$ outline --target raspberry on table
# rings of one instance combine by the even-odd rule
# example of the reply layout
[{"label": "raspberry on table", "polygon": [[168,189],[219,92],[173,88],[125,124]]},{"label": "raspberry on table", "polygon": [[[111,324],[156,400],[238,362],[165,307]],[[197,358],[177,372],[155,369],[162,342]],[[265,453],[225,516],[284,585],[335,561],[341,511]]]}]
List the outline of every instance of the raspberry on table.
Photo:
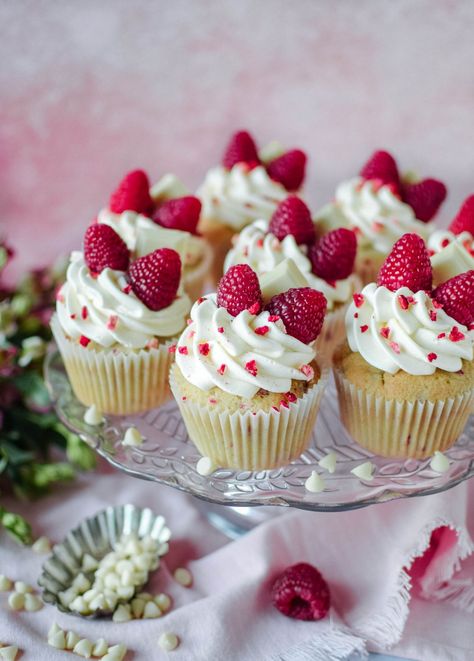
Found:
[{"label": "raspberry on table", "polygon": [[282,184],[288,191],[297,191],[301,186],[305,176],[305,171],[307,159],[306,154],[301,150],[295,149],[288,151],[271,161],[267,166],[267,171],[270,177],[275,181]]},{"label": "raspberry on table", "polygon": [[309,287],[290,289],[286,292],[273,296],[265,308],[272,315],[278,315],[283,323],[288,334],[306,344],[313,342],[321,332],[327,307],[326,297],[320,292]]},{"label": "raspberry on table", "polygon": [[391,291],[395,291],[401,287],[406,286],[414,293],[421,290],[432,291],[432,270],[430,257],[423,239],[415,233],[409,233],[403,235],[394,245],[379,271],[377,282],[377,286],[384,286]]},{"label": "raspberry on table", "polygon": [[308,256],[311,262],[313,273],[319,277],[327,281],[335,281],[348,278],[353,271],[357,248],[357,242],[355,233],[349,229],[343,228],[338,228],[326,234],[309,249]]},{"label": "raspberry on table", "polygon": [[294,195],[290,195],[278,205],[270,221],[268,232],[276,236],[280,241],[289,235],[293,235],[297,244],[311,244],[315,239],[315,230],[310,211],[302,199]]},{"label": "raspberry on table", "polygon": [[134,261],[129,268],[130,283],[135,294],[150,310],[157,311],[169,306],[175,298],[179,287],[181,274],[181,260],[179,255],[175,250],[167,248],[161,248]]},{"label": "raspberry on table", "polygon": [[305,621],[322,619],[327,615],[330,605],[330,593],[328,585],[319,571],[309,563],[298,563],[287,568],[275,581],[272,588],[272,600],[275,607],[286,616]]},{"label": "raspberry on table", "polygon": [[247,264],[240,264],[230,267],[219,282],[217,292],[217,305],[226,309],[234,317],[244,310],[249,310],[253,314],[258,314],[261,310],[263,305],[263,301],[259,282],[257,274]]},{"label": "raspberry on table", "polygon": [[95,224],[90,226],[85,232],[83,245],[85,262],[92,273],[97,274],[101,273],[106,268],[110,268],[115,270],[126,271],[128,267],[130,255],[127,246],[120,236],[110,226],[103,224]]}]

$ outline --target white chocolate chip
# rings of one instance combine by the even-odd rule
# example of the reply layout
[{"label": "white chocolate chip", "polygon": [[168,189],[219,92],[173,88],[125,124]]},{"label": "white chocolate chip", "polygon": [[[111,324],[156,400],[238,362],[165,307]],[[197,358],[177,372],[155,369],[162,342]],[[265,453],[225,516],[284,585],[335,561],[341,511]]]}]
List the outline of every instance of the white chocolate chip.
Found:
[{"label": "white chocolate chip", "polygon": [[199,474],[203,476],[207,476],[213,473],[216,469],[218,467],[212,458],[205,456],[200,458],[196,465],[196,469]]},{"label": "white chocolate chip", "polygon": [[96,598],[99,594],[98,590],[94,588],[90,588],[92,589],[87,590],[82,596],[84,600],[88,603],[89,603]]},{"label": "white chocolate chip", "polygon": [[117,588],[117,594],[120,598],[125,600],[128,601],[133,597],[135,591],[133,586],[122,586]]},{"label": "white chocolate chip", "polygon": [[53,622],[48,633],[48,638],[51,637],[60,631],[62,631],[62,629],[58,626],[56,622]]},{"label": "white chocolate chip", "polygon": [[152,594],[151,594],[147,592],[141,592],[136,595],[137,597],[138,598],[143,600],[146,602],[151,601],[153,598]]},{"label": "white chocolate chip", "polygon": [[331,474],[335,472],[336,465],[337,461],[337,457],[334,452],[330,452],[320,459],[318,463],[320,467],[326,470]]},{"label": "white chocolate chip", "polygon": [[126,431],[124,437],[122,441],[122,445],[129,446],[140,446],[143,442],[143,438],[140,432],[134,427],[129,427]]},{"label": "white chocolate chip", "polygon": [[162,615],[161,611],[154,601],[150,601],[145,604],[143,615],[143,618],[146,619],[158,618]]},{"label": "white chocolate chip", "polygon": [[156,595],[154,599],[155,602],[162,612],[166,612],[170,609],[171,605],[171,599],[167,594],[163,593]]},{"label": "white chocolate chip", "polygon": [[51,549],[51,543],[49,539],[45,536],[41,536],[34,542],[31,548],[36,553],[41,554],[45,554],[50,553]]},{"label": "white chocolate chip", "polygon": [[54,648],[62,650],[66,649],[66,639],[64,631],[60,630],[48,637],[48,644]]},{"label": "white chocolate chip", "polygon": [[103,657],[107,652],[108,648],[108,644],[105,640],[104,638],[99,638],[95,643],[93,647],[92,653],[94,657]]},{"label": "white chocolate chip", "polygon": [[[115,645],[108,648],[107,656],[111,658],[107,661],[122,661],[125,656],[127,652],[126,646],[122,643]],[[104,656],[103,659],[107,659]]]},{"label": "white chocolate chip", "polygon": [[107,602],[105,596],[102,594],[98,594],[95,598],[91,600],[89,604],[89,608],[93,611],[102,610],[106,610],[107,608]]},{"label": "white chocolate chip", "polygon": [[191,572],[185,568],[177,568],[174,572],[174,579],[180,584],[185,587],[189,587],[192,583],[193,579]]},{"label": "white chocolate chip", "polygon": [[71,650],[73,650],[77,643],[80,641],[80,637],[73,631],[68,631],[66,635],[66,649]]},{"label": "white chocolate chip", "polygon": [[78,596],[71,602],[69,607],[71,611],[72,610],[77,612],[81,614],[86,614],[90,612],[90,608],[88,604],[87,604],[82,596]]},{"label": "white chocolate chip", "polygon": [[16,581],[14,585],[15,589],[15,591],[22,594],[31,593],[33,592],[33,587],[29,584],[26,583],[22,581]]},{"label": "white chocolate chip", "polygon": [[371,481],[373,478],[373,474],[375,467],[369,460],[353,468],[350,472],[363,481]]},{"label": "white chocolate chip", "polygon": [[98,566],[98,561],[93,557],[89,554],[85,553],[82,559],[82,569],[87,572],[96,570]]},{"label": "white chocolate chip", "polygon": [[128,604],[119,604],[113,614],[112,618],[114,622],[120,623],[130,621],[132,618],[130,607]]},{"label": "white chocolate chip", "polygon": [[26,611],[31,612],[35,612],[39,610],[43,607],[43,602],[38,596],[34,594],[26,593],[24,600],[24,607]]},{"label": "white chocolate chip", "polygon": [[316,471],[312,471],[311,475],[307,478],[304,485],[306,490],[312,493],[318,493],[323,492],[326,486],[324,480]]},{"label": "white chocolate chip", "polygon": [[95,404],[91,405],[85,412],[83,418],[85,423],[91,426],[98,426],[104,422],[104,418],[101,412],[97,408]]},{"label": "white chocolate chip", "polygon": [[66,590],[62,592],[59,593],[59,599],[61,603],[65,608],[69,608],[71,603],[72,603],[77,596],[77,591],[73,588],[71,587]]},{"label": "white chocolate chip", "polygon": [[16,658],[18,654],[18,647],[16,646],[11,645],[0,648],[0,656],[3,660],[8,661],[15,661]]},{"label": "white chocolate chip", "polygon": [[24,609],[24,604],[25,598],[23,593],[18,592],[14,592],[9,595],[8,602],[10,609],[17,611]]},{"label": "white chocolate chip", "polygon": [[146,602],[144,600],[137,598],[136,598],[131,601],[131,607],[132,613],[134,618],[137,619],[141,618],[143,614]]},{"label": "white chocolate chip", "polygon": [[4,574],[0,574],[0,591],[9,591],[12,589],[13,585],[12,581],[6,576]]},{"label": "white chocolate chip", "polygon": [[78,593],[83,593],[91,588],[91,582],[83,573],[79,573],[75,578],[72,583],[71,587],[75,588]]},{"label": "white chocolate chip", "polygon": [[161,634],[160,639],[159,637],[158,643],[161,648],[166,651],[172,651],[178,647],[179,643],[179,639],[177,635],[173,633],[169,632],[164,632],[166,633]]},{"label": "white chocolate chip", "polygon": [[92,654],[93,643],[87,639],[82,639],[74,646],[73,651],[74,653],[85,658],[90,658]]},{"label": "white chocolate chip", "polygon": [[430,462],[430,468],[434,471],[440,473],[448,472],[450,465],[449,459],[440,451],[435,451],[434,455]]}]

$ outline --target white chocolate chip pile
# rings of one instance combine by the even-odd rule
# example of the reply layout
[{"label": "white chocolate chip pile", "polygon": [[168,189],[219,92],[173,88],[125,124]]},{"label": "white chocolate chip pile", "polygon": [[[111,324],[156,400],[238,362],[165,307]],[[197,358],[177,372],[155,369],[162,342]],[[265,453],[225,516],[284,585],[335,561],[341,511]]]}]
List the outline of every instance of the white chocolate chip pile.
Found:
[{"label": "white chocolate chip pile", "polygon": [[17,646],[11,645],[6,645],[0,641],[0,659],[7,661],[14,661],[17,657],[19,650]]},{"label": "white chocolate chip pile", "polygon": [[159,556],[166,552],[167,546],[148,536],[140,539],[135,535],[128,535],[121,538],[114,549],[98,561],[87,553],[82,558],[82,572],[77,575],[69,588],[58,595],[63,606],[82,615],[89,615],[98,611],[113,612],[113,621],[118,622],[125,622],[138,617],[158,617],[163,613],[157,604],[148,605],[141,610],[140,602],[135,597],[136,591],[148,582],[149,572],[159,568]]},{"label": "white chocolate chip pile", "polygon": [[71,651],[75,654],[84,658],[100,658],[104,661],[122,661],[127,653],[127,647],[123,644],[109,645],[103,637],[94,642],[86,638],[81,638],[76,632],[63,630],[54,622],[48,633],[48,644],[57,649]]},{"label": "white chocolate chip pile", "polygon": [[16,611],[24,610],[30,612],[35,612],[39,610],[43,607],[43,603],[41,599],[34,591],[32,586],[22,581],[17,581],[14,583],[6,576],[2,574],[0,576],[0,591],[12,592],[11,593],[8,598],[8,604],[10,609]]}]

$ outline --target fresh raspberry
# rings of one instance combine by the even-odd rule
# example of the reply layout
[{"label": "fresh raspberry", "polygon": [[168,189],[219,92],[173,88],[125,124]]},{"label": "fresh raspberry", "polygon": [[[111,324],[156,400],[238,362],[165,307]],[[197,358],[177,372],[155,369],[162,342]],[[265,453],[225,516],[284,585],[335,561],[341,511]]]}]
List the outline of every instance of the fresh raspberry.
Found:
[{"label": "fresh raspberry", "polygon": [[465,200],[454,219],[452,221],[448,229],[452,232],[457,235],[465,231],[470,232],[474,237],[474,195],[471,195]]},{"label": "fresh raspberry", "polygon": [[403,235],[394,245],[390,253],[385,260],[379,272],[377,282],[378,286],[384,286],[391,291],[395,291],[401,287],[406,286],[413,292],[421,290],[431,291],[432,285],[432,269],[429,254],[422,238],[415,233]]},{"label": "fresh raspberry", "polygon": [[384,184],[395,184],[398,189],[399,183],[399,176],[397,164],[395,160],[388,152],[379,150],[375,152],[366,163],[360,171],[360,176],[367,180],[379,180]]},{"label": "fresh raspberry", "polygon": [[318,620],[323,618],[327,615],[330,605],[330,594],[328,585],[319,571],[309,563],[299,563],[287,568],[275,581],[272,588],[272,600],[275,607],[286,616],[301,620]]},{"label": "fresh raspberry", "polygon": [[103,224],[90,225],[86,231],[84,237],[84,255],[85,261],[91,272],[97,274],[102,272],[106,267],[116,270],[126,271],[129,264],[129,251],[126,244],[122,239],[110,226]]},{"label": "fresh raspberry", "polygon": [[309,244],[313,242],[315,238],[315,230],[308,207],[299,197],[293,195],[289,196],[279,204],[270,221],[269,228],[269,232],[282,241],[287,235],[293,235],[297,244]]},{"label": "fresh raspberry", "polygon": [[303,182],[305,175],[305,170],[307,158],[305,153],[298,149],[288,151],[270,162],[267,167],[267,172],[272,179],[280,183],[289,191],[295,191],[299,189]]},{"label": "fresh raspberry", "polygon": [[189,232],[193,234],[197,234],[197,227],[201,210],[201,203],[199,199],[193,196],[186,196],[180,198],[172,199],[164,202],[153,215],[154,222],[166,228],[180,230]]},{"label": "fresh raspberry", "polygon": [[446,197],[447,191],[446,186],[440,181],[433,179],[426,179],[417,183],[411,184],[404,184],[402,188],[402,197],[405,202],[413,208],[416,218],[424,222],[430,221],[435,215]]},{"label": "fresh raspberry", "polygon": [[252,314],[257,314],[261,311],[263,303],[258,277],[251,267],[245,264],[239,264],[229,268],[219,282],[217,292],[217,305],[226,309],[234,317],[244,310],[251,310]]},{"label": "fresh raspberry", "polygon": [[265,308],[272,315],[278,315],[281,319],[288,334],[306,344],[313,342],[321,331],[326,311],[327,303],[325,296],[320,292],[309,287],[293,288],[283,293],[273,296]]},{"label": "fresh raspberry", "polygon": [[310,248],[308,255],[312,265],[312,270],[314,274],[323,279],[329,281],[344,279],[350,276],[353,270],[357,247],[357,241],[354,232],[348,229],[343,228],[339,228],[328,233]]},{"label": "fresh raspberry", "polygon": [[167,248],[161,248],[134,261],[129,270],[129,275],[132,288],[137,297],[151,310],[157,311],[170,305],[175,297],[179,286],[181,274],[181,260],[179,255],[175,250]]},{"label": "fresh raspberry", "polygon": [[441,304],[445,312],[459,323],[468,327],[474,322],[474,270],[470,270],[450,279],[436,288],[433,293],[433,299],[439,304]]},{"label": "fresh raspberry", "polygon": [[250,165],[254,165],[260,162],[258,155],[256,146],[254,141],[250,134],[246,131],[239,131],[232,136],[227,146],[222,160],[222,164],[225,168],[230,169],[236,164],[242,162]]},{"label": "fresh raspberry", "polygon": [[111,211],[115,213],[121,213],[128,210],[147,215],[151,213],[153,208],[154,204],[149,192],[150,187],[148,178],[145,172],[141,170],[136,170],[130,172],[124,177],[115,191],[110,198],[109,206]]}]

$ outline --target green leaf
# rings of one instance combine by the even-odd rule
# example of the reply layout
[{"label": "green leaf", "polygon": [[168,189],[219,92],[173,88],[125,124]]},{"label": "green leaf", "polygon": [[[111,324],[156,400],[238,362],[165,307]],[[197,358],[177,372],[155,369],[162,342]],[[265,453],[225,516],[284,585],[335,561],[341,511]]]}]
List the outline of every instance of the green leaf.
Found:
[{"label": "green leaf", "polygon": [[83,441],[76,435],[70,433],[67,437],[67,456],[69,460],[83,470],[92,470],[96,465],[96,457],[94,451]]},{"label": "green leaf", "polygon": [[23,544],[27,545],[32,543],[32,532],[30,524],[22,516],[5,510],[4,508],[0,507],[0,522],[10,535],[17,541]]}]

